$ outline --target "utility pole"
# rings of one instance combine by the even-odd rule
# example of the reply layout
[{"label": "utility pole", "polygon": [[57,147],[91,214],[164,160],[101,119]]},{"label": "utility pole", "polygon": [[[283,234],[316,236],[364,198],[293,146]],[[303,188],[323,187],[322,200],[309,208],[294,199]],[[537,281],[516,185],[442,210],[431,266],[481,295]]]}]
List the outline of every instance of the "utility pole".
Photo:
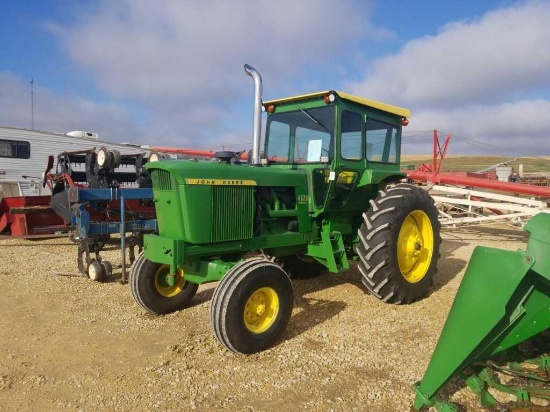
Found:
[{"label": "utility pole", "polygon": [[33,90],[34,80],[32,77],[30,81],[31,89],[31,130],[34,130],[34,92]]}]

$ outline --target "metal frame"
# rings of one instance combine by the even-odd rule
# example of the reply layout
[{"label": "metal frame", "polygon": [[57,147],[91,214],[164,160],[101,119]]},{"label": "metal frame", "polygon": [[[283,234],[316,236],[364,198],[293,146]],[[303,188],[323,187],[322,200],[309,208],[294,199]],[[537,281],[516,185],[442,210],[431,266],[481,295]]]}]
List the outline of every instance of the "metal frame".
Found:
[{"label": "metal frame", "polygon": [[[428,189],[438,208],[442,225],[452,225],[500,221],[504,220],[510,222],[521,223],[539,213],[550,213],[546,203],[542,201],[482,191],[447,186],[435,185]],[[453,209],[454,213],[441,210],[446,206]]]}]

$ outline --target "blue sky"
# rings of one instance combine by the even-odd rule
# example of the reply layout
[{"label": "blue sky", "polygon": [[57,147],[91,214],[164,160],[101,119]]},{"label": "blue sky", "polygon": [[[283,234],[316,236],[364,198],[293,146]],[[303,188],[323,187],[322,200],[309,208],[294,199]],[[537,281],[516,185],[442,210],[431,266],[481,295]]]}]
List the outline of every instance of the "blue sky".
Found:
[{"label": "blue sky", "polygon": [[335,89],[409,108],[413,115],[404,135],[403,154],[430,153],[432,129],[453,134],[449,154],[550,155],[550,24],[550,1],[485,1],[465,2],[369,0],[282,0],[275,2],[240,0],[229,2],[218,0],[105,0],[101,1],[5,0],[0,3],[0,126],[31,128],[30,79],[34,79],[34,124],[36,129],[59,132],[78,130],[97,132],[104,140],[183,147],[218,149],[225,145],[237,150],[250,147],[253,84],[242,68],[245,62],[257,68],[264,78],[264,99],[321,90]]}]

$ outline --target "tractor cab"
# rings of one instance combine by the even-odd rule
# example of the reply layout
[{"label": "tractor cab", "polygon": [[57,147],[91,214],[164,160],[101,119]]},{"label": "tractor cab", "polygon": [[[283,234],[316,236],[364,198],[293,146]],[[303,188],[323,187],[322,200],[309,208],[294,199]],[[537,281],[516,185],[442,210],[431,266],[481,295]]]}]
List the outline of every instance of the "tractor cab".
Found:
[{"label": "tractor cab", "polygon": [[357,190],[358,187],[370,185],[372,181],[383,182],[402,179],[403,174],[399,171],[401,130],[402,126],[407,124],[410,110],[334,91],[326,91],[264,102],[262,108],[268,114],[262,162],[268,165],[307,170],[310,178],[312,189],[311,207],[314,213],[345,209],[351,211],[364,209],[364,194]]}]

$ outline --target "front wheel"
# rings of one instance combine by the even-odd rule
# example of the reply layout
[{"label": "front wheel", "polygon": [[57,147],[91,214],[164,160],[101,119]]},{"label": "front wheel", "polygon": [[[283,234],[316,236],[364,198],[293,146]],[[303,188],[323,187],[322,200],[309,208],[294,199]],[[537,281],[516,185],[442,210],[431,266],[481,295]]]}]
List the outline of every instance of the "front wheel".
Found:
[{"label": "front wheel", "polygon": [[166,314],[188,307],[198,288],[198,284],[191,283],[185,280],[183,270],[179,269],[171,283],[169,278],[170,272],[170,266],[165,264],[161,264],[150,261],[141,253],[134,263],[131,270],[129,282],[132,294],[136,302],[147,311],[154,314]]},{"label": "front wheel", "polygon": [[399,184],[380,191],[376,199],[371,202],[371,208],[363,214],[364,221],[358,233],[360,241],[356,250],[360,258],[358,267],[362,275],[362,282],[373,295],[386,302],[399,304],[413,302],[423,297],[432,283],[439,255],[440,237],[440,224],[437,218],[437,210],[431,197],[419,187],[407,184]]},{"label": "front wheel", "polygon": [[290,280],[281,267],[266,259],[255,259],[239,263],[229,270],[216,288],[212,299],[210,311],[212,329],[219,342],[231,351],[249,354],[261,351],[271,346],[281,337],[290,319],[293,306],[293,289]]}]

